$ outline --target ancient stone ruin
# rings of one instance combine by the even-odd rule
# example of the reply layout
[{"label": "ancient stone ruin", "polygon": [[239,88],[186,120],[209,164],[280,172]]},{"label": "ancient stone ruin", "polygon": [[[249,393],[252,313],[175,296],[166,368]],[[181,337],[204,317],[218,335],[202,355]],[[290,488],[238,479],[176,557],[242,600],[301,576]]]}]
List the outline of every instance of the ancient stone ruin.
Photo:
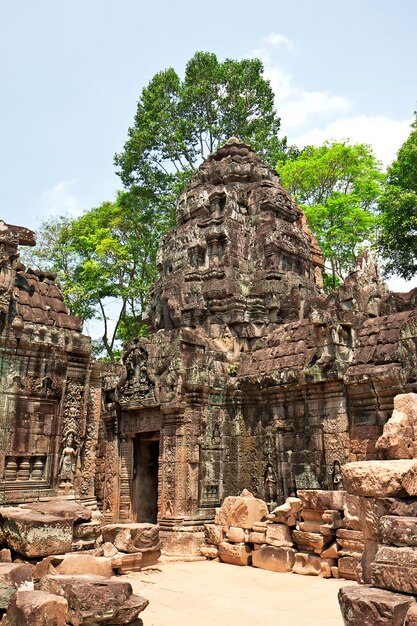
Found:
[{"label": "ancient stone ruin", "polygon": [[[166,553],[199,554],[205,541],[206,556],[253,563],[257,567],[354,578],[361,569],[364,583],[369,580],[369,566],[363,560],[369,538],[348,507],[351,497],[363,497],[344,469],[354,462],[388,463],[393,454],[413,468],[415,449],[398,431],[414,436],[415,425],[398,418],[399,408],[378,438],[392,413],[396,395],[417,393],[417,288],[406,295],[388,292],[370,255],[364,253],[341,286],[327,296],[322,289],[323,257],[301,211],[281,186],[277,175],[238,139],[231,139],[202,164],[178,202],[176,228],[163,239],[158,256],[159,279],[152,290],[147,316],[149,336],[132,341],[125,348],[121,365],[107,366],[91,359],[91,340],[81,333],[82,321],[69,314],[53,274],[27,269],[18,260],[18,245],[35,245],[32,231],[0,222],[0,437],[0,537],[5,549],[32,559],[60,559],[38,567],[39,577],[82,575],[70,558],[72,552],[108,560],[101,570],[123,572],[155,562],[160,554],[159,535],[151,541],[147,535],[159,532]],[[46,505],[66,500],[93,511],[91,521],[63,523]],[[258,505],[259,512],[242,526],[243,510],[220,522],[217,511],[242,493],[249,511]],[[29,527],[47,528],[53,550],[41,555],[42,541],[27,540]],[[43,593],[72,597],[71,585],[54,581],[41,587]],[[389,477],[380,489],[391,499]],[[87,558],[85,575],[98,575]],[[26,611],[23,601],[13,612]],[[125,601],[135,604],[126,590]],[[395,496],[408,498],[409,490]]]}]

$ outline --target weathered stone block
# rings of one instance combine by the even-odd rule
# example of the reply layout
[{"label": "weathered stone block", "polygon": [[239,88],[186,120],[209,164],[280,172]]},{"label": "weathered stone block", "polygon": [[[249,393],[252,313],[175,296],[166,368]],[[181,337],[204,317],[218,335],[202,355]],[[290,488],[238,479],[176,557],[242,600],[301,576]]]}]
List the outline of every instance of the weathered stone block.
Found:
[{"label": "weathered stone block", "polygon": [[209,545],[202,545],[200,551],[202,556],[203,556],[209,559],[213,559],[219,557],[219,550],[217,546]]},{"label": "weathered stone block", "polygon": [[154,549],[158,547],[159,543],[159,526],[154,524],[146,523],[128,523],[124,524],[115,524],[107,525],[102,527],[102,533],[103,541],[112,543],[120,552],[133,553],[149,549]]},{"label": "weathered stone block", "polygon": [[338,558],[338,546],[336,541],[334,541],[330,546],[323,551],[320,555],[323,558],[328,558],[333,559]]},{"label": "weathered stone block", "polygon": [[417,568],[413,567],[403,566],[391,564],[387,564],[374,561],[371,565],[371,584],[374,586],[403,593],[412,594],[417,594]]},{"label": "weathered stone block", "polygon": [[363,533],[360,531],[348,529],[338,529],[336,533],[337,542],[340,547],[339,554],[340,557],[351,556],[356,558],[360,558],[364,549],[364,540]]},{"label": "weathered stone block", "polygon": [[9,601],[16,592],[17,589],[25,583],[32,581],[32,567],[26,564],[20,563],[0,563],[0,609],[4,609],[7,608]]},{"label": "weathered stone block", "polygon": [[111,562],[108,558],[95,556],[88,554],[67,554],[63,555],[49,556],[36,564],[33,574],[33,578],[38,580],[47,575],[52,574],[66,574],[71,575],[86,574],[90,574],[108,577],[113,576],[113,570]]},{"label": "weathered stone block", "polygon": [[275,508],[271,513],[267,515],[267,519],[277,523],[283,523],[289,526],[295,526],[299,515],[299,513],[302,507],[302,503],[300,499],[295,497],[288,497],[285,503]]},{"label": "weathered stone block", "polygon": [[247,535],[246,537],[245,532],[242,528],[234,527],[230,527],[227,533],[227,538],[229,542],[234,543],[240,543],[245,542],[246,539],[247,541]]},{"label": "weathered stone block", "polygon": [[8,547],[28,558],[37,558],[55,554],[60,554],[71,551],[73,525],[72,520],[40,513],[36,511],[14,507],[2,507],[0,511],[0,524],[4,540]]},{"label": "weathered stone block", "polygon": [[74,524],[78,523],[89,522],[92,517],[92,510],[78,502],[60,498],[52,498],[45,502],[33,502],[21,505],[20,508],[33,510],[42,513],[71,520]]},{"label": "weathered stone block", "polygon": [[371,497],[404,496],[417,494],[417,474],[412,470],[417,470],[417,462],[414,460],[395,460],[379,461],[372,461],[356,462],[345,464],[342,469],[344,484],[349,494]]},{"label": "weathered stone block", "polygon": [[295,556],[295,550],[291,548],[268,545],[264,545],[252,553],[252,565],[258,568],[265,569],[277,572],[291,572],[293,567]]},{"label": "weathered stone block", "polygon": [[357,571],[357,581],[361,584],[371,584],[371,566],[375,559],[378,548],[378,543],[375,541],[366,539],[364,543],[364,550],[359,560]]},{"label": "weathered stone block", "polygon": [[253,531],[249,533],[248,540],[249,543],[258,544],[264,544],[265,542],[266,532],[263,532]]},{"label": "weathered stone block", "polygon": [[321,534],[317,533],[306,532],[294,530],[292,533],[293,540],[297,546],[300,551],[313,552],[320,555],[323,551],[329,544],[331,540],[331,537],[326,537]]},{"label": "weathered stone block", "polygon": [[79,540],[83,540],[94,541],[98,538],[101,533],[101,526],[100,522],[96,521],[91,521],[84,523],[76,523],[73,528],[73,538],[75,541]]},{"label": "weathered stone block", "polygon": [[362,586],[343,587],[339,590],[338,597],[341,610],[345,626],[403,626],[405,617],[410,606],[415,602],[414,598],[378,589]]},{"label": "weathered stone block", "polygon": [[268,525],[265,538],[265,543],[271,545],[289,547],[293,546],[292,534],[290,528],[284,524],[279,524],[273,523]]},{"label": "weathered stone block", "polygon": [[382,543],[400,546],[417,546],[417,517],[407,517],[385,516],[380,519],[380,540]]},{"label": "weathered stone block", "polygon": [[332,576],[331,567],[336,566],[336,560],[331,558],[325,558],[309,553],[305,553],[297,552],[295,555],[295,560],[293,568],[293,572],[297,574],[319,576],[325,578],[329,578]]},{"label": "weathered stone block", "polygon": [[215,524],[205,524],[204,526],[205,540],[207,544],[218,545],[223,541],[224,537],[224,532],[222,527]]},{"label": "weathered stone block", "polygon": [[268,513],[267,507],[264,501],[256,498],[245,489],[239,497],[232,496],[226,497],[220,509],[216,509],[215,524],[228,527],[232,526],[247,529],[252,529],[255,522],[265,519]]},{"label": "weathered stone block", "polygon": [[416,450],[417,439],[416,435],[417,421],[417,394],[411,393],[407,394],[400,394],[394,397],[394,409],[392,415],[384,426],[383,433],[381,437],[377,440],[375,447],[381,456],[379,458],[392,459],[411,459],[416,457],[417,448]]},{"label": "weathered stone block", "polygon": [[119,554],[111,558],[111,567],[116,570],[118,574],[124,574],[128,572],[135,571],[141,571],[143,564],[143,555],[140,551],[139,553]]},{"label": "weathered stone block", "polygon": [[406,615],[406,620],[405,618],[404,626],[417,626],[417,608],[416,604],[412,604],[409,609]]},{"label": "weathered stone block", "polygon": [[340,557],[338,560],[338,564],[339,576],[348,580],[357,580],[357,570],[359,562],[359,559],[349,556],[344,557]]},{"label": "weathered stone block", "polygon": [[243,566],[250,564],[251,555],[251,551],[250,547],[246,544],[232,544],[224,541],[218,546],[219,552],[219,556],[222,561],[226,563]]},{"label": "weathered stone block", "polygon": [[67,599],[69,611],[69,622],[75,626],[94,623],[112,625],[125,624],[135,620],[148,604],[147,600],[138,596],[132,596],[132,588],[130,583],[111,578],[89,575],[70,576],[66,575],[54,575],[42,578],[40,582],[40,589],[58,595],[63,596]]},{"label": "weathered stone block", "polygon": [[33,626],[64,626],[67,624],[68,612],[68,605],[67,600],[63,597],[43,591],[18,591],[11,600],[7,612],[7,622],[8,626],[22,626],[26,624]]},{"label": "weathered stone block", "polygon": [[298,498],[302,501],[302,508],[328,510],[342,510],[346,499],[346,492],[344,491],[309,490],[303,490],[305,489],[297,491]]}]

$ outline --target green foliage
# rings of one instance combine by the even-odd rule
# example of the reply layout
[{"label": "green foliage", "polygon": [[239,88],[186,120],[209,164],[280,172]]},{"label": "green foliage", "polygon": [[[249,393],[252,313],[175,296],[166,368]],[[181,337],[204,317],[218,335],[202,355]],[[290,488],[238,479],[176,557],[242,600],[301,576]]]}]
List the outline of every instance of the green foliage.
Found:
[{"label": "green foliage", "polygon": [[410,134],[398,152],[397,157],[388,170],[387,183],[379,202],[380,218],[380,235],[378,243],[378,250],[385,260],[384,270],[387,275],[395,273],[406,279],[411,279],[417,272],[417,113]]},{"label": "green foliage", "polygon": [[[99,319],[103,328],[101,346],[94,345],[95,354],[105,353],[108,359],[114,360],[116,356],[115,350],[117,339],[124,339],[143,334],[142,312],[147,301],[149,288],[156,277],[155,259],[157,243],[166,226],[164,219],[154,214],[151,196],[136,189],[131,192],[120,193],[115,203],[106,202],[75,219],[61,217],[44,223],[38,234],[38,244],[28,261],[44,268],[48,267],[56,273],[71,313],[81,316],[85,319]],[[110,323],[109,302],[112,302],[111,314],[115,316],[113,329]]]},{"label": "green foliage", "polygon": [[364,248],[373,246],[375,241],[377,220],[375,212],[375,204],[381,191],[383,176],[380,163],[376,159],[368,145],[328,142],[319,147],[307,146],[295,160],[279,161],[277,167],[283,186],[294,196],[305,212],[310,227],[322,250],[326,262],[325,287],[329,290],[334,289],[345,276],[354,262],[355,258]]},{"label": "green foliage", "polygon": [[269,83],[263,76],[263,65],[259,59],[246,59],[239,61],[228,59],[220,63],[214,53],[197,52],[187,65],[183,82],[173,68],[157,73],[143,90],[137,108],[134,124],[128,131],[129,137],[122,152],[114,157],[123,182],[127,187],[142,186],[153,189],[158,197],[168,206],[174,194],[184,187],[200,162],[231,136],[236,136],[249,143],[273,166],[286,149],[285,141],[280,141],[277,136],[280,126],[280,120],[274,108],[274,94]]}]

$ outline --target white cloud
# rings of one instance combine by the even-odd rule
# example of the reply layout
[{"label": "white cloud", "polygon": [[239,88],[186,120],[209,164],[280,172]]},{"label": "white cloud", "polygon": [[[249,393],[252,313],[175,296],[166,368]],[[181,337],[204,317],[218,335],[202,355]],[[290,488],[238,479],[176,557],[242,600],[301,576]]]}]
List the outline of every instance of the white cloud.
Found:
[{"label": "white cloud", "polygon": [[45,216],[56,215],[70,215],[77,218],[82,212],[82,208],[77,197],[73,192],[73,188],[77,185],[78,181],[76,180],[66,181],[64,180],[59,182],[50,189],[42,193],[42,209]]},{"label": "white cloud", "polygon": [[385,166],[391,163],[401,145],[409,135],[411,120],[395,120],[383,115],[368,116],[362,115],[343,117],[328,123],[322,127],[316,126],[297,135],[293,132],[290,141],[300,147],[307,145],[320,145],[326,140],[344,140],[349,139],[353,142],[370,144],[378,158],[382,161]]},{"label": "white cloud", "polygon": [[294,47],[294,43],[291,39],[284,35],[275,33],[276,32],[271,32],[267,37],[262,40],[262,42],[268,45],[275,46],[280,45],[284,45],[290,52]]},{"label": "white cloud", "polygon": [[352,104],[350,100],[343,96],[333,95],[327,92],[312,91],[310,92],[303,91],[303,92],[293,89],[285,99],[280,102],[279,110],[285,129],[296,128],[312,122],[313,119],[320,118],[325,119],[335,115],[348,112],[351,108]]},{"label": "white cloud", "polygon": [[416,287],[417,287],[417,279],[407,281],[402,278],[395,275],[385,281],[390,290],[396,292],[407,292]]}]

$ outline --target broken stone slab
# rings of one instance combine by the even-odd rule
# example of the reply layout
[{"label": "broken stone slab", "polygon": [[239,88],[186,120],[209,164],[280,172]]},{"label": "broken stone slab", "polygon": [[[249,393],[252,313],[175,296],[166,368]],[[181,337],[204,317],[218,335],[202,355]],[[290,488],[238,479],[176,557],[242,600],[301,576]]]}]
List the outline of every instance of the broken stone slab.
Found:
[{"label": "broken stone slab", "polygon": [[295,574],[318,576],[325,578],[330,578],[332,575],[331,568],[336,566],[337,560],[330,558],[325,558],[309,553],[305,553],[297,552],[295,555],[295,561],[292,570]]},{"label": "broken stone slab", "polygon": [[321,558],[325,558],[334,559],[338,558],[338,546],[336,541],[334,541],[330,546],[323,551],[320,555]]},{"label": "broken stone slab", "polygon": [[216,509],[215,520],[215,525],[239,527],[245,529],[252,529],[255,522],[265,519],[268,514],[268,510],[266,504],[263,500],[256,498],[249,491],[245,490],[238,496],[230,496],[226,497],[221,507]]},{"label": "broken stone slab", "polygon": [[308,490],[302,489],[297,491],[297,496],[302,502],[303,508],[310,509],[333,510],[343,510],[346,498],[346,491]]},{"label": "broken stone slab", "polygon": [[385,544],[400,546],[417,546],[417,517],[382,516],[380,520],[380,541]]},{"label": "broken stone slab", "polygon": [[245,530],[241,528],[235,527],[231,527],[228,529],[227,536],[227,540],[232,543],[240,543],[244,542],[248,540],[248,534],[245,534]]},{"label": "broken stone slab", "polygon": [[12,557],[11,550],[7,548],[4,548],[0,550],[0,562],[5,563],[11,563],[12,561]]},{"label": "broken stone slab", "polygon": [[32,584],[32,568],[30,565],[22,563],[0,563],[0,609],[5,609],[18,588],[28,583]]},{"label": "broken stone slab", "polygon": [[155,549],[159,547],[159,526],[154,524],[146,523],[124,523],[116,524],[102,526],[102,533],[103,541],[112,543],[119,552],[132,553],[150,549]]},{"label": "broken stone slab", "polygon": [[88,574],[98,575],[108,577],[113,576],[113,570],[111,560],[107,558],[95,556],[88,554],[71,554],[49,556],[36,564],[33,574],[34,579],[39,580],[43,577],[50,574],[65,574],[69,575]]},{"label": "broken stone slab", "polygon": [[279,546],[286,547],[292,547],[293,543],[291,529],[287,525],[283,524],[275,523],[270,523],[267,527],[265,538],[265,543],[269,545]]},{"label": "broken stone slab", "polygon": [[405,546],[401,547],[379,544],[377,552],[375,557],[375,561],[381,563],[393,564],[403,566],[407,566],[411,568],[417,568],[417,547],[411,546]]},{"label": "broken stone slab", "polygon": [[337,562],[339,573],[339,577],[344,578],[348,580],[352,580],[356,581],[358,576],[357,572],[359,563],[359,559],[351,556],[344,557],[340,557]]},{"label": "broken stone slab", "polygon": [[266,532],[253,531],[249,533],[248,540],[249,543],[258,544],[264,544],[265,542]]},{"label": "broken stone slab", "polygon": [[412,496],[417,495],[417,461],[410,459],[410,460],[360,461],[345,464],[342,468],[342,473],[345,487],[349,494],[376,498],[380,497],[399,496],[403,497],[408,495]]},{"label": "broken stone slab", "polygon": [[85,574],[87,575],[49,575],[42,578],[39,584],[40,589],[67,598],[69,613],[69,622],[74,626],[93,624],[113,625],[126,624],[135,620],[148,604],[148,600],[138,596],[133,596],[131,584],[117,579]]},{"label": "broken stone slab", "polygon": [[301,517],[301,519],[305,522],[310,522],[322,524],[323,522],[322,518],[324,511],[324,509],[315,509],[303,508],[300,513]]},{"label": "broken stone slab", "polygon": [[337,542],[340,547],[339,556],[351,556],[356,558],[360,558],[364,549],[364,539],[363,534],[361,531],[339,528],[336,533]]},{"label": "broken stone slab", "polygon": [[377,541],[379,537],[379,522],[382,517],[388,515],[393,515],[402,517],[417,517],[417,498],[372,498],[352,495],[348,494],[346,504],[344,511],[345,514],[344,521],[350,528],[359,529],[363,532],[365,539]]},{"label": "broken stone slab", "polygon": [[[376,559],[371,565],[371,584],[381,588],[403,593],[413,594],[417,594],[417,568],[409,565],[410,564],[403,565],[380,562],[377,562],[379,550],[378,551]],[[400,551],[400,548],[395,549]]]},{"label": "broken stone slab", "polygon": [[302,503],[300,499],[296,497],[288,497],[285,502],[285,503],[275,508],[271,513],[266,516],[268,520],[278,523],[282,523],[291,526],[295,526],[297,521],[302,507]]},{"label": "broken stone slab", "polygon": [[313,552],[320,555],[329,544],[332,538],[318,533],[306,532],[296,530],[292,531],[293,540],[296,545],[301,552]]},{"label": "broken stone slab", "polygon": [[217,547],[218,546],[210,545],[205,545],[201,546],[200,551],[201,555],[209,559],[214,559],[219,557],[219,551]]},{"label": "broken stone slab", "polygon": [[0,525],[3,539],[9,548],[28,558],[38,558],[56,554],[60,554],[71,551],[73,523],[71,519],[44,514],[33,510],[16,507],[0,507]]},{"label": "broken stone slab", "polygon": [[20,505],[19,508],[28,509],[42,513],[71,520],[74,524],[77,523],[89,522],[92,517],[92,510],[79,502],[74,501],[61,498],[52,498],[44,502],[33,502]]},{"label": "broken stone slab", "polygon": [[215,524],[204,524],[204,528],[205,538],[206,543],[218,546],[222,542],[224,538],[224,532],[222,527]]},{"label": "broken stone slab", "polygon": [[161,555],[161,551],[158,547],[157,549],[142,550],[142,568],[149,567],[155,565],[158,561]]},{"label": "broken stone slab", "polygon": [[141,552],[136,553],[124,554],[119,554],[112,557],[111,562],[111,567],[116,570],[119,575],[124,574],[128,572],[135,571],[140,571],[142,568],[142,560],[143,556]]},{"label": "broken stone slab", "polygon": [[244,543],[238,544],[232,544],[228,542],[224,541],[218,546],[219,552],[219,557],[223,562],[235,565],[245,566],[250,563],[251,555],[252,551],[248,545]]},{"label": "broken stone slab", "polygon": [[282,573],[287,572],[291,572],[294,564],[295,556],[295,550],[291,548],[268,545],[264,545],[252,553],[252,565],[255,567]]},{"label": "broken stone slab", "polygon": [[67,600],[63,597],[43,591],[35,590],[29,591],[17,591],[12,598],[7,610],[7,622],[8,626],[22,626],[26,624],[30,624],[30,626],[64,626],[67,624],[68,612],[68,605]]},{"label": "broken stone slab", "polygon": [[376,442],[375,447],[381,458],[390,459],[411,459],[417,457],[417,439],[416,435],[417,423],[417,394],[410,393],[408,394],[400,394],[394,397],[394,409],[392,415],[384,426],[382,435]]},{"label": "broken stone slab", "polygon": [[364,586],[347,586],[340,589],[338,593],[338,598],[345,626],[403,626],[405,617],[410,606],[415,602],[414,598],[383,590]]},{"label": "broken stone slab", "polygon": [[73,528],[73,538],[75,541],[80,540],[94,541],[98,538],[101,533],[101,522],[94,520],[93,521],[82,523],[76,523]]}]

